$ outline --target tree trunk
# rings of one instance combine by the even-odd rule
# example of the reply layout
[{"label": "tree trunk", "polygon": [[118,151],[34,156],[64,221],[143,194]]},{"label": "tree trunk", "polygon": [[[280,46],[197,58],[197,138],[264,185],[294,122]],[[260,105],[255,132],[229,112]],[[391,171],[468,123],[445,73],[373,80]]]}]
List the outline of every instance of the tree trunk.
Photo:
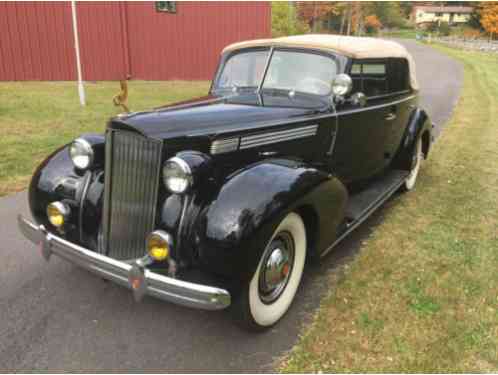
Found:
[{"label": "tree trunk", "polygon": [[357,4],[356,25],[356,35],[359,36],[361,35],[362,30],[362,11],[361,4],[357,3],[356,6]]},{"label": "tree trunk", "polygon": [[316,2],[313,2],[313,14],[314,12],[313,19],[313,23],[312,32],[315,33],[316,33],[317,14],[316,9]]},{"label": "tree trunk", "polygon": [[353,3],[349,2],[348,7],[348,16],[347,31],[347,35],[349,36],[351,32],[352,14],[352,4]]},{"label": "tree trunk", "polygon": [[346,15],[346,11],[343,11],[342,14],[340,28],[339,32],[341,36],[342,35],[344,34],[344,30]]}]

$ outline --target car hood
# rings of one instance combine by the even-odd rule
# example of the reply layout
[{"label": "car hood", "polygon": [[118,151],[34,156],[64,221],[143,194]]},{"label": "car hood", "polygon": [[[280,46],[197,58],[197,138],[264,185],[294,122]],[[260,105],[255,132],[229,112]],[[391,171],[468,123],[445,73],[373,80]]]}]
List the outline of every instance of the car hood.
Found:
[{"label": "car hood", "polygon": [[134,130],[146,136],[159,139],[171,138],[183,136],[210,135],[269,125],[276,122],[280,122],[297,117],[304,117],[327,109],[326,101],[320,98],[301,95],[297,95],[291,98],[283,95],[260,95],[252,93],[227,96],[209,96],[158,108],[153,110],[120,115],[110,120],[109,127],[115,129]]}]

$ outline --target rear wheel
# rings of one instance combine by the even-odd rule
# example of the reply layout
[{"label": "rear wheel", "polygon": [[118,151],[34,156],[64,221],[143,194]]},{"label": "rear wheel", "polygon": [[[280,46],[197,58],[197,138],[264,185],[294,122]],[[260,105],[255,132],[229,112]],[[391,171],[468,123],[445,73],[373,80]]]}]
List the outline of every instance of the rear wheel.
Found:
[{"label": "rear wheel", "polygon": [[411,171],[407,178],[402,186],[402,191],[412,191],[415,186],[418,175],[423,158],[422,145],[422,139],[420,138],[417,142],[412,155],[413,161],[413,166]]},{"label": "rear wheel", "polygon": [[247,328],[260,331],[269,328],[280,320],[288,310],[293,300],[301,280],[306,256],[306,233],[303,221],[297,213],[290,213],[282,221],[272,236],[261,258],[257,268],[252,278],[244,288],[236,307],[237,319]]}]

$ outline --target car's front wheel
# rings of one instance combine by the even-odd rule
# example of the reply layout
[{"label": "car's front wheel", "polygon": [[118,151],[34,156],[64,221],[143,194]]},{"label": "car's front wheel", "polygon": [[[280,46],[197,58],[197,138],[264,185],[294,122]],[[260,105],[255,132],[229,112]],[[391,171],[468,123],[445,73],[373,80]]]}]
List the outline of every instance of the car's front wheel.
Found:
[{"label": "car's front wheel", "polygon": [[254,275],[245,287],[236,306],[237,319],[247,328],[254,330],[263,330],[270,327],[279,321],[288,310],[294,298],[302,277],[306,255],[306,230],[302,219],[297,213],[289,213],[281,222],[273,234],[264,251]]}]

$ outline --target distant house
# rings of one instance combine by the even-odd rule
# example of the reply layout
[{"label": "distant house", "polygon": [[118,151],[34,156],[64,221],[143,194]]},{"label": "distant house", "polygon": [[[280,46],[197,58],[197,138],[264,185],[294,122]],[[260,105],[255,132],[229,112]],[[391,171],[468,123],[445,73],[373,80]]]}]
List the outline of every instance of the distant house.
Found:
[{"label": "distant house", "polygon": [[473,11],[473,7],[467,6],[414,6],[411,16],[412,20],[419,28],[431,23],[446,22],[450,25],[462,24],[468,22]]}]

